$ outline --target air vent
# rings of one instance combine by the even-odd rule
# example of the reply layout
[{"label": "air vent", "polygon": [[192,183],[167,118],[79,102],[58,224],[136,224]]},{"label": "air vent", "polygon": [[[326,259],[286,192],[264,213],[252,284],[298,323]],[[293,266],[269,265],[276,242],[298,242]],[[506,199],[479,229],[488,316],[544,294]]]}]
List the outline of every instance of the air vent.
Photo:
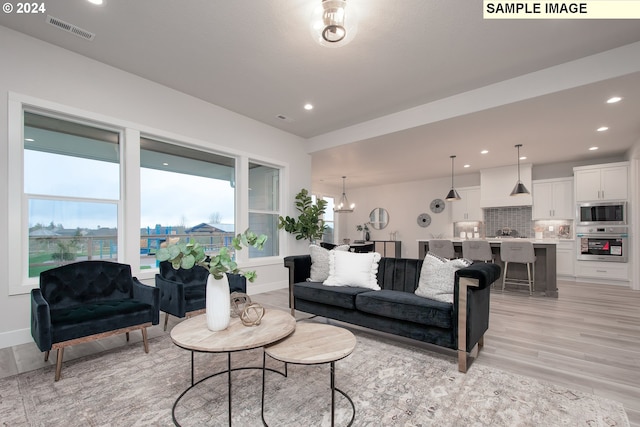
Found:
[{"label": "air vent", "polygon": [[278,114],[280,115],[275,116],[279,119],[286,122],[293,122],[293,119],[290,118],[282,114]]},{"label": "air vent", "polygon": [[48,15],[46,21],[48,23],[51,25],[75,35],[86,40],[93,41],[95,34],[71,24],[57,18]]}]

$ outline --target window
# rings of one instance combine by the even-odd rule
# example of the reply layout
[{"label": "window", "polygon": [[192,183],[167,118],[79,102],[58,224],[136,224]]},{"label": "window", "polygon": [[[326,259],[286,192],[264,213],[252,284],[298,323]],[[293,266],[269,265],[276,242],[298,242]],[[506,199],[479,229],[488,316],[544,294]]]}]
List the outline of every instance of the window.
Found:
[{"label": "window", "polygon": [[140,265],[142,269],[156,267],[155,252],[162,243],[180,240],[189,242],[198,242],[204,246],[207,254],[216,254],[223,245],[229,247],[235,232],[235,158],[184,147],[143,137],[140,141],[141,222],[140,245]]},{"label": "window", "polygon": [[78,123],[24,111],[24,185],[23,192],[26,200],[28,228],[28,277],[36,277],[42,271],[73,261],[99,259],[116,261],[118,257],[118,212],[120,192],[119,132],[102,129],[91,125]]},{"label": "window", "polygon": [[325,221],[326,228],[322,238],[322,241],[331,243],[335,243],[335,228],[334,205],[334,197],[322,197],[327,203],[325,211],[323,218]]},{"label": "window", "polygon": [[249,258],[255,258],[279,255],[278,226],[278,218],[280,214],[280,169],[252,162],[249,162],[249,228],[257,234],[264,234],[269,237],[262,251],[253,248],[249,248]]}]

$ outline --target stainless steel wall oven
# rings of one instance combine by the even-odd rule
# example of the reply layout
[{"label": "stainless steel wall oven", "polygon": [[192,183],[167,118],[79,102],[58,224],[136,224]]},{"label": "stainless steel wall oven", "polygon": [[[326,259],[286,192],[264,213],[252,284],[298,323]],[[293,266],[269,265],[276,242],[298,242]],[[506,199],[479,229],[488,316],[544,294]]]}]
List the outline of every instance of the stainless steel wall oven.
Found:
[{"label": "stainless steel wall oven", "polygon": [[628,262],[628,226],[579,226],[576,231],[577,241],[577,260],[616,262]]}]

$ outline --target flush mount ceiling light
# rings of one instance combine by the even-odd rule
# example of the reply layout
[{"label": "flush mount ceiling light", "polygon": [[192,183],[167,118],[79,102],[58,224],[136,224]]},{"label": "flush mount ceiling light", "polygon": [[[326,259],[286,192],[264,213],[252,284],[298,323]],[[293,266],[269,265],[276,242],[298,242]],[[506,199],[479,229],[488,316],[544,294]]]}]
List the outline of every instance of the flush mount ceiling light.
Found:
[{"label": "flush mount ceiling light", "polygon": [[516,144],[515,147],[516,147],[518,152],[517,159],[517,163],[518,179],[516,184],[513,190],[510,195],[513,196],[525,194],[530,194],[529,192],[521,181],[520,176],[520,156],[519,151],[522,146],[522,144]]},{"label": "flush mount ceiling light", "polygon": [[357,31],[357,22],[354,11],[351,7],[347,10],[347,4],[346,0],[322,0],[321,5],[317,7],[313,14],[311,28],[312,34],[315,40],[324,47],[340,47],[349,43],[354,37]]},{"label": "flush mount ceiling light", "polygon": [[454,185],[454,160],[456,156],[454,155],[450,155],[452,167],[451,168],[452,172],[451,173],[451,182],[452,180],[451,188],[447,195],[445,199],[448,201],[452,201],[461,200],[461,198],[457,191],[455,190]]},{"label": "flush mount ceiling light", "polygon": [[352,203],[350,204],[346,196],[345,185],[346,176],[342,176],[343,184],[343,189],[342,196],[339,203],[335,206],[334,211],[336,213],[352,213],[356,205]]}]

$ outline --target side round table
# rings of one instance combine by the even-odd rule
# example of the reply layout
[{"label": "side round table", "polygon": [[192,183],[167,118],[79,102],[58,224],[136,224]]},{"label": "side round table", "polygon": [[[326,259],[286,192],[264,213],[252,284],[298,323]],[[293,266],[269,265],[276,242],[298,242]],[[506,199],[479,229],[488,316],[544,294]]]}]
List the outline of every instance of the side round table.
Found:
[{"label": "side round table", "polygon": [[264,416],[265,399],[266,359],[267,354],[274,359],[285,363],[285,370],[288,363],[304,365],[330,364],[331,404],[331,425],[334,426],[335,416],[335,392],[342,394],[350,403],[353,413],[347,426],[351,426],[355,418],[355,406],[351,398],[344,392],[335,386],[335,362],[344,358],[353,352],[357,343],[354,335],[346,329],[326,324],[306,323],[299,323],[293,333],[285,339],[264,348],[263,363],[262,406],[261,412],[263,424],[267,426]]}]

